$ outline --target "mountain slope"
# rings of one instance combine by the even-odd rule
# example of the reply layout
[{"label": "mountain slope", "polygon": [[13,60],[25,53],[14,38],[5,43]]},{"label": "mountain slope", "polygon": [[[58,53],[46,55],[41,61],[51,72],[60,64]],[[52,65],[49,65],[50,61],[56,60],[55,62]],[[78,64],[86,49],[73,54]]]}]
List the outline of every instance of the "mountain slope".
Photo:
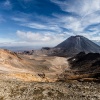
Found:
[{"label": "mountain slope", "polygon": [[80,52],[84,51],[86,53],[91,53],[89,52],[96,53],[100,53],[100,46],[99,46],[93,42],[86,38],[82,36],[76,35],[78,36],[72,36],[67,39],[61,43],[56,46],[55,48],[59,48],[63,50],[63,54],[64,53],[68,55],[74,55]]},{"label": "mountain slope", "polygon": [[50,81],[54,81],[56,80],[58,75],[62,72],[63,72],[64,69],[68,67],[68,63],[66,58],[60,57],[44,56],[40,56],[36,55],[38,56],[30,55],[18,54],[8,50],[0,49],[0,79],[15,79],[27,81],[36,81],[43,82],[48,81],[52,82]]}]

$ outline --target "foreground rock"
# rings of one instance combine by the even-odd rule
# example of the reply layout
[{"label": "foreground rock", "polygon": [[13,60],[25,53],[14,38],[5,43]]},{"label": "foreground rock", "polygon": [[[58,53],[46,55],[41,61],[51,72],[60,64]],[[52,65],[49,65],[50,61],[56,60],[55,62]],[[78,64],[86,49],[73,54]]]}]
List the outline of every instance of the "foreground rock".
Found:
[{"label": "foreground rock", "polygon": [[[88,54],[82,53],[70,59],[69,60],[71,67],[69,67],[69,62],[68,64],[67,58],[61,57],[41,55],[32,55],[22,54],[24,55],[19,54],[6,50],[0,50],[0,96],[0,100],[100,100],[100,84],[98,83],[100,74],[98,69],[100,69],[99,62],[99,54]],[[88,68],[88,70],[84,70],[86,65],[89,65],[85,68]],[[93,68],[95,68],[95,70],[91,69],[91,65],[93,65]],[[81,67],[79,66],[81,63]],[[89,72],[93,71],[92,72],[92,73]],[[96,64],[92,64],[93,63],[94,63]]]},{"label": "foreground rock", "polygon": [[0,80],[0,100],[100,100],[100,84],[94,83],[82,83],[76,82],[70,83],[72,82],[63,83],[59,82],[49,83],[45,83],[29,82],[25,82],[10,80]]}]

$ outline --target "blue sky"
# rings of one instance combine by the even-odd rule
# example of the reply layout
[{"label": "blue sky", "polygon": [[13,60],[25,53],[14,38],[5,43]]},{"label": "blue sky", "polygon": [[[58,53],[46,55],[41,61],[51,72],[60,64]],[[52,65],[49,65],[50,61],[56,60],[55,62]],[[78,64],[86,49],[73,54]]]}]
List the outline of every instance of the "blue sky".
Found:
[{"label": "blue sky", "polygon": [[54,46],[61,42],[70,36],[75,35],[82,35],[90,39],[95,41],[100,42],[100,0],[0,0],[0,46],[34,46],[32,47],[41,46]]}]

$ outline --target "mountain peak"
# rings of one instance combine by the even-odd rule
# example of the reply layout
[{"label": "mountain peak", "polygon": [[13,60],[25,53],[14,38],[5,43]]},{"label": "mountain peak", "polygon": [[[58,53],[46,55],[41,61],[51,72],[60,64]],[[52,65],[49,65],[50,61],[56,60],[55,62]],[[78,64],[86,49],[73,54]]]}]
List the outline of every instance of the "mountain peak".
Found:
[{"label": "mountain peak", "polygon": [[86,53],[91,53],[89,52],[96,53],[100,53],[100,46],[99,46],[90,40],[86,38],[85,37],[80,35],[75,35],[77,36],[72,36],[67,39],[61,43],[56,46],[55,48],[59,48],[63,49],[66,53],[66,54],[70,55],[74,55],[80,52],[84,52],[83,51]]},{"label": "mountain peak", "polygon": [[85,37],[81,35],[77,35],[75,36],[71,36],[68,38],[85,38]]},{"label": "mountain peak", "polygon": [[73,37],[84,37],[81,35],[77,35],[75,36],[70,36]]}]

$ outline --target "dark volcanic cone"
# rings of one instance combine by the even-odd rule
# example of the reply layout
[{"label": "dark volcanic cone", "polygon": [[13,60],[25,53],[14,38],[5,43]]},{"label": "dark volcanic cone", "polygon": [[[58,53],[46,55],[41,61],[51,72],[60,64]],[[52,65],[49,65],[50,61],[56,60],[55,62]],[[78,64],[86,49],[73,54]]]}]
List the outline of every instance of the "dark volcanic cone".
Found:
[{"label": "dark volcanic cone", "polygon": [[89,52],[96,53],[100,53],[100,46],[99,46],[93,42],[86,38],[82,36],[76,35],[78,36],[72,36],[67,39],[61,43],[56,46],[55,48],[59,48],[65,51],[62,53],[66,53],[65,54],[70,56],[71,54],[71,56],[76,54],[80,52],[91,53]]}]

